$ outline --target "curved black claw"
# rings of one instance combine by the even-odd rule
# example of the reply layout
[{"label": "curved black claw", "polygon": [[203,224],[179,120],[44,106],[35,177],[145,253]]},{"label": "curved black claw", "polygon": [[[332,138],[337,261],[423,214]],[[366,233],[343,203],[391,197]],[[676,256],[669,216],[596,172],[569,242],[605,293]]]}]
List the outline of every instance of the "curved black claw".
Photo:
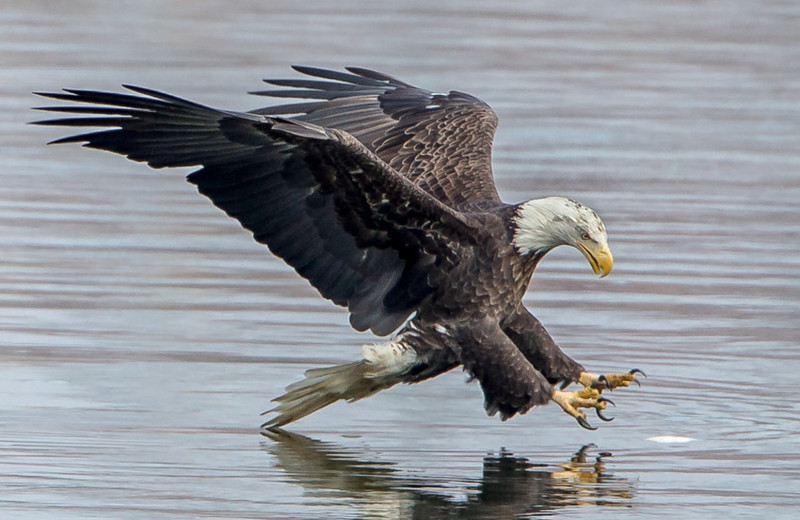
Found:
[{"label": "curved black claw", "polygon": [[[641,369],[635,368],[629,371],[630,372],[628,373],[632,375],[639,374],[646,378],[648,376]],[[635,382],[639,388],[640,386],[641,388],[641,383],[636,379],[634,377],[633,382]]]},{"label": "curved black claw", "polygon": [[[597,415],[602,421],[606,422],[610,422],[614,420],[614,417],[608,417],[604,416],[601,409],[597,408],[595,410]],[[605,402],[615,406],[615,403],[609,399],[601,397],[596,401],[601,402]]]},{"label": "curved black claw", "polygon": [[615,407],[616,406],[614,402],[611,400],[607,398],[603,397],[599,397],[597,400],[598,404],[600,402],[606,402]]},{"label": "curved black claw", "polygon": [[610,422],[614,420],[614,417],[608,417],[604,416],[601,410],[597,409],[596,410],[596,414],[602,421],[606,422]]},{"label": "curved black claw", "polygon": [[596,382],[592,383],[591,388],[599,390],[607,389],[610,390],[614,390],[610,382],[604,374],[600,374]]},{"label": "curved black claw", "polygon": [[579,424],[584,428],[592,431],[597,430],[597,427],[592,427],[588,421],[583,417],[580,416],[576,418]]}]

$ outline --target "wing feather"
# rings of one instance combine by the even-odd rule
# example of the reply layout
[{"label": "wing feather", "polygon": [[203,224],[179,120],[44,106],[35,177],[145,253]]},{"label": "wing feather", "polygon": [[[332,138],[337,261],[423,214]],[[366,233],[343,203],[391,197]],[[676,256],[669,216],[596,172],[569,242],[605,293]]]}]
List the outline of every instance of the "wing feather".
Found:
[{"label": "wing feather", "polygon": [[[453,243],[475,240],[472,221],[417,187],[347,132],[325,129],[313,123],[219,110],[146,88],[126,86],[138,95],[80,90],[41,94],[54,99],[82,104],[78,106],[44,107],[48,111],[62,111],[75,117],[43,121],[39,124],[75,127],[97,127],[101,129],[63,138],[55,142],[84,142],[86,146],[118,153],[156,168],[187,166],[201,166],[187,177],[206,196],[308,280],[325,297],[350,309],[352,325],[360,330],[370,329],[379,335],[394,331],[433,289],[430,266],[445,270],[454,262]],[[347,80],[351,85],[373,88],[384,80],[343,73],[322,73],[317,69],[300,69],[328,80]]]},{"label": "wing feather", "polygon": [[379,72],[350,66],[347,73],[310,67],[295,67],[296,71],[315,79],[288,79],[264,80],[269,84],[288,88],[253,92],[253,94],[283,98],[314,99],[323,101],[266,107],[252,112],[267,115],[297,114],[297,118],[325,127],[341,129],[353,135],[386,163],[442,202],[456,209],[466,203],[485,201],[499,202],[491,167],[491,149],[498,118],[489,106],[473,96],[456,91],[445,94],[435,94]]}]

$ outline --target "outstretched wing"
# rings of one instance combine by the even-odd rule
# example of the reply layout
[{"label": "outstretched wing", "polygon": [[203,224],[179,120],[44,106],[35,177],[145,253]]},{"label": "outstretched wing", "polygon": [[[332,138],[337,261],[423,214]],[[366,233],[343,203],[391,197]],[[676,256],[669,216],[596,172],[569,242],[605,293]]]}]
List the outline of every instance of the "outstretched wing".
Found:
[{"label": "outstretched wing", "polygon": [[268,84],[291,88],[253,92],[258,95],[286,98],[303,98],[317,101],[267,107],[253,112],[266,115],[287,115],[325,127],[342,129],[353,135],[389,165],[439,200],[455,208],[466,202],[500,201],[494,182],[491,163],[491,149],[497,122],[497,115],[487,104],[468,94],[452,91],[448,94],[436,94],[413,86],[385,74],[361,68],[348,68],[348,73],[295,65],[294,69],[315,79],[291,79],[265,80]]},{"label": "outstretched wing", "polygon": [[79,90],[39,95],[82,104],[73,106],[40,107],[44,110],[70,113],[73,117],[36,122],[46,125],[105,128],[60,139],[54,143],[85,142],[84,146],[112,151],[157,168],[202,165],[187,178],[214,203],[253,233],[255,239],[293,267],[325,297],[350,309],[352,326],[381,335],[394,331],[436,286],[436,273],[446,272],[454,261],[453,242],[475,240],[469,219],[435,199],[396,172],[349,134],[307,123],[252,114],[218,110],[150,89],[126,86],[139,95]]}]

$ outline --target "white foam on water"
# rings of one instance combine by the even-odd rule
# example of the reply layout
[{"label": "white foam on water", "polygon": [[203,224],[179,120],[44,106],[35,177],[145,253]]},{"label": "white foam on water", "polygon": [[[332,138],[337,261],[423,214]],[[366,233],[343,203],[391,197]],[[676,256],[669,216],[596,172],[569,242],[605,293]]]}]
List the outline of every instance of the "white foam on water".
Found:
[{"label": "white foam on water", "polygon": [[646,440],[659,443],[666,444],[671,444],[688,443],[693,441],[697,439],[689,437],[681,436],[677,436],[663,435],[661,436],[655,436],[647,438]]}]

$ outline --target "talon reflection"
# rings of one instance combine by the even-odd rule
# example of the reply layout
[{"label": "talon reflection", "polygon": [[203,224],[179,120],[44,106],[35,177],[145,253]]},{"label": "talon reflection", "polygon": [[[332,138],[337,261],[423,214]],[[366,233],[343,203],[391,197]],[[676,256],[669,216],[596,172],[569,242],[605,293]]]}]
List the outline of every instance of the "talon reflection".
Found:
[{"label": "talon reflection", "polygon": [[388,511],[398,512],[397,518],[511,518],[521,515],[536,515],[552,512],[565,507],[583,506],[606,507],[630,507],[634,494],[634,487],[628,480],[614,476],[606,471],[605,460],[611,454],[602,452],[590,457],[595,445],[585,445],[563,464],[544,464],[532,462],[505,449],[484,457],[482,473],[474,478],[456,475],[444,482],[441,477],[428,479],[417,471],[408,472],[397,462],[364,460],[365,455],[351,449],[280,430],[261,432],[273,442],[264,442],[264,449],[277,459],[278,465],[289,479],[303,486],[306,496],[330,497],[332,492],[346,499],[366,517]]}]

